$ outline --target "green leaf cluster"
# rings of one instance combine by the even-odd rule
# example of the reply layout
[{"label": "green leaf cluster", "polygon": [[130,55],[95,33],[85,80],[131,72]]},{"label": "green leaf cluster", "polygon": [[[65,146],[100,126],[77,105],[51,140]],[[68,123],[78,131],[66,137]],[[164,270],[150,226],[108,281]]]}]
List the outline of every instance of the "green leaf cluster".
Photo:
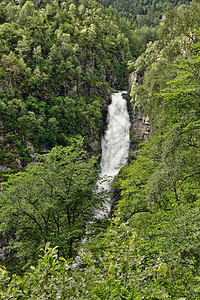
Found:
[{"label": "green leaf cluster", "polygon": [[10,278],[5,268],[1,267],[1,277],[2,283],[0,292],[2,299],[11,299],[15,297],[23,299],[40,299],[41,295],[48,299],[71,299],[75,298],[82,299],[176,299],[199,299],[199,293],[199,250],[199,207],[187,206],[187,213],[185,212],[186,206],[178,206],[171,212],[158,212],[150,217],[146,216],[137,221],[137,235],[132,229],[131,223],[121,223],[119,217],[112,219],[109,229],[97,237],[84,251],[81,256],[81,261],[78,265],[72,263],[72,260],[66,260],[59,256],[56,248],[52,249],[46,243],[43,256],[38,260],[37,265],[21,276],[14,276]]}]

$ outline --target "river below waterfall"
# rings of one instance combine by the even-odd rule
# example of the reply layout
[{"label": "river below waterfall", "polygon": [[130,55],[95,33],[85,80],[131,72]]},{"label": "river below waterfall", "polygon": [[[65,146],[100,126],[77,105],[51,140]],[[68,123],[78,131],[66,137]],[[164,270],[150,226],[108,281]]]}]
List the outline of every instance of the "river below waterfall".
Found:
[{"label": "river below waterfall", "polygon": [[[107,125],[107,129],[101,141],[102,152],[100,165],[101,167],[101,172],[100,179],[98,183],[98,191],[102,191],[104,190],[108,192],[111,190],[111,184],[114,178],[119,172],[121,167],[127,163],[129,152],[130,140],[129,136],[130,126],[130,121],[128,112],[127,107],[127,103],[123,96],[126,92],[121,91],[112,94],[112,101],[108,108]],[[97,210],[97,217],[102,217],[109,214],[111,209],[111,201],[108,197],[108,201],[105,205],[104,210]]]}]

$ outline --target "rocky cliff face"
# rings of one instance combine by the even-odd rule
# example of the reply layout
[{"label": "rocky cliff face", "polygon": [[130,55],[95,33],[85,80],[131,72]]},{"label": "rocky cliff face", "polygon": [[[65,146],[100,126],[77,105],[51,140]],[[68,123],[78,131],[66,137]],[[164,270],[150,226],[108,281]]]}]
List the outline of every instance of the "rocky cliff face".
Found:
[{"label": "rocky cliff face", "polygon": [[150,122],[148,117],[144,117],[143,112],[142,114],[136,106],[132,111],[130,115],[131,121],[130,140],[130,152],[133,152],[138,149],[139,143],[147,141],[150,133]]},{"label": "rocky cliff face", "polygon": [[[147,141],[150,133],[150,121],[148,115],[146,118],[144,115],[138,108],[137,106],[134,106],[134,109],[130,101],[130,96],[128,102],[128,107],[131,121],[130,140],[130,155],[139,148],[139,143]],[[136,72],[134,72],[130,74],[129,79],[129,92],[131,91],[132,85],[135,81],[136,82],[140,84],[142,75]]]}]

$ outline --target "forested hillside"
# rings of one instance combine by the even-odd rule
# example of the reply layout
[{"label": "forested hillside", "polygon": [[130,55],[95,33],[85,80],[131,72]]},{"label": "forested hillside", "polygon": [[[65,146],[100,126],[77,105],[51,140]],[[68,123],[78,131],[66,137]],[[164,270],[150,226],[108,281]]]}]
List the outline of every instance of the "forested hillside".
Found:
[{"label": "forested hillside", "polygon": [[134,21],[135,21],[135,26],[140,27],[144,25],[148,25],[148,26],[152,25],[154,26],[159,24],[159,20],[166,14],[167,10],[171,7],[179,6],[183,4],[188,4],[192,1],[190,0],[171,0],[167,1],[153,0],[96,0],[100,3],[106,7],[110,7],[111,6],[113,7],[121,13],[121,15],[125,16],[129,18]]},{"label": "forested hillside", "polygon": [[[4,147],[2,152],[6,159],[13,153],[9,147],[16,141],[15,156],[21,145],[30,145],[41,151],[42,155],[34,155],[34,161],[19,173],[10,175],[2,186],[1,199],[0,238],[1,242],[0,293],[1,299],[127,299],[131,300],[153,299],[200,300],[200,100],[200,4],[198,0],[166,10],[165,17],[156,28],[150,28],[157,33],[141,47],[144,35],[140,37],[134,23],[124,17],[120,18],[116,11],[111,8],[105,10],[95,1],[26,1],[20,5],[6,1],[2,2],[0,18],[1,49],[1,112]],[[127,85],[127,67],[133,80],[130,95],[130,110],[140,109],[142,117],[150,119],[150,134],[147,142],[139,145],[139,150],[131,153],[128,165],[123,167],[113,183],[113,188],[118,194],[111,219],[95,217],[95,209],[101,207],[105,200],[104,193],[94,193],[98,176],[98,157],[92,157],[93,151],[88,151],[102,121],[102,110],[106,104],[104,100],[111,87],[120,88]],[[159,2],[154,0],[156,16],[160,13]],[[44,148],[49,149],[48,153],[44,154]],[[126,4],[137,4],[133,1]]]},{"label": "forested hillside", "polygon": [[0,72],[1,80],[0,84],[1,90],[0,110],[1,122],[0,126],[1,134],[1,148],[0,163],[6,171],[20,169],[26,165],[34,154],[34,150],[44,152],[54,146],[58,145],[69,146],[71,137],[81,136],[86,137],[85,142],[89,148],[99,143],[99,129],[102,124],[102,113],[108,100],[108,88],[113,87],[122,87],[127,85],[127,62],[131,57],[130,44],[127,38],[130,33],[129,29],[124,33],[118,16],[108,15],[100,5],[93,1],[49,1],[20,1],[20,3],[5,0],[0,3],[0,53],[1,57]]}]

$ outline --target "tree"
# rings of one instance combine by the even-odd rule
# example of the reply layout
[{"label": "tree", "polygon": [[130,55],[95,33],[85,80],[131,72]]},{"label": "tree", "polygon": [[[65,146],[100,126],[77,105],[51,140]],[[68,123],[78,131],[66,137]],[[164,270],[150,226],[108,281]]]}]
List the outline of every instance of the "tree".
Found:
[{"label": "tree", "polygon": [[26,259],[29,262],[36,257],[41,246],[49,240],[54,246],[58,244],[60,253],[65,257],[70,257],[74,256],[76,247],[86,233],[86,224],[93,219],[95,207],[101,203],[100,195],[95,195],[93,191],[96,184],[98,175],[95,166],[96,160],[93,158],[88,159],[86,154],[82,148],[82,141],[76,141],[70,146],[65,148],[61,147],[53,148],[50,153],[38,157],[39,163],[34,163],[29,165],[26,170],[10,177],[3,190],[3,195],[1,195],[1,222],[0,226],[1,238],[1,244],[10,249],[14,252],[9,259],[9,263],[15,261],[16,264],[25,263]]}]

